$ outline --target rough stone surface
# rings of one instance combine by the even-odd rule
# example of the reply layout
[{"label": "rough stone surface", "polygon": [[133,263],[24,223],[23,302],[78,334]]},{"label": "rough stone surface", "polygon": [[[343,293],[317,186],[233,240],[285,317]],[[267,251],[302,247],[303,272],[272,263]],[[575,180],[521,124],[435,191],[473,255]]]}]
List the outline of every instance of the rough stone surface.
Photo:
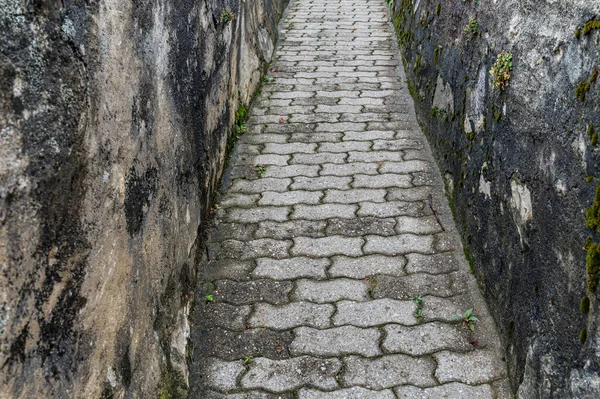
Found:
[{"label": "rough stone surface", "polygon": [[[280,29],[285,40],[280,42],[271,68],[246,124],[247,132],[234,153],[214,221],[201,270],[206,269],[197,290],[192,329],[192,370],[200,370],[214,358],[227,362],[236,361],[245,368],[232,389],[230,373],[202,379],[191,373],[190,382],[195,397],[210,398],[216,390],[231,398],[272,398],[266,392],[286,398],[381,399],[400,397],[410,398],[480,394],[484,399],[493,387],[497,399],[510,398],[502,371],[501,343],[463,252],[443,190],[443,184],[426,141],[417,124],[402,73],[383,0],[322,0],[313,2],[292,0]],[[478,319],[474,333],[463,327],[454,317],[471,308]],[[454,364],[463,357],[476,378],[466,381],[466,365]],[[430,194],[445,231],[432,213],[427,200]],[[283,164],[261,167],[258,160]]]},{"label": "rough stone surface", "polygon": [[441,386],[429,388],[420,388],[408,386],[399,387],[394,390],[399,398],[424,399],[440,399],[438,398],[451,399],[457,398],[464,399],[492,399],[495,397],[490,385],[470,386],[465,384],[455,383],[449,383]]},{"label": "rough stone surface", "polygon": [[[225,154],[238,108],[249,104],[259,86],[274,49],[285,0],[259,0],[250,2],[173,0],[26,1],[0,0],[0,255],[0,396],[15,398],[48,398],[155,397],[166,378],[171,378],[174,391],[187,385],[186,346],[189,330],[187,319],[198,264],[204,251],[202,234],[225,163]],[[227,22],[218,18],[228,8],[234,18]]]},{"label": "rough stone surface", "polygon": [[[506,353],[513,393],[525,398],[600,397],[599,379],[600,363],[596,348],[600,345],[598,289],[587,290],[586,251],[581,249],[588,236],[596,243],[600,242],[599,231],[586,228],[586,209],[591,207],[599,184],[600,156],[597,145],[600,116],[597,108],[600,84],[595,72],[599,67],[598,44],[600,29],[585,30],[585,24],[599,18],[598,3],[585,0],[565,2],[538,2],[529,4],[503,1],[479,3],[471,1],[452,4],[418,1],[393,1],[392,14],[419,123],[432,146],[444,177],[460,232],[472,261],[474,272],[483,288],[506,345]],[[507,88],[501,90],[494,86],[490,71],[502,51],[511,52],[513,66]],[[462,31],[472,18],[478,23],[478,32],[472,36]],[[586,296],[592,301],[588,312],[579,312],[579,302]],[[405,153],[403,158],[426,160],[421,153]]]}]

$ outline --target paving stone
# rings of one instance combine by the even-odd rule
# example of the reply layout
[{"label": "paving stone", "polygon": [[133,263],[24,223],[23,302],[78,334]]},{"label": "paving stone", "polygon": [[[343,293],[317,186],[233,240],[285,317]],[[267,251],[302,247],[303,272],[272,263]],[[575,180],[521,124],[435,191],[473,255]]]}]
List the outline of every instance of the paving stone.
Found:
[{"label": "paving stone", "polygon": [[330,189],[325,191],[325,196],[322,202],[329,203],[333,203],[354,204],[367,201],[374,202],[385,202],[386,191],[381,189],[361,189],[339,190]]},{"label": "paving stone", "polygon": [[430,170],[430,166],[428,162],[417,160],[412,161],[398,162],[393,162],[387,161],[383,163],[380,169],[380,173],[392,173],[405,174],[417,172],[426,172]]},{"label": "paving stone", "polygon": [[239,161],[236,163],[239,165],[256,165],[260,164],[269,165],[285,165],[289,163],[290,157],[289,155],[265,154],[259,155],[251,155],[241,156]]},{"label": "paving stone", "polygon": [[253,273],[253,277],[258,278],[269,278],[277,280],[287,280],[301,278],[315,278],[319,279],[326,278],[326,270],[330,264],[329,259],[316,259],[304,257],[294,257],[296,258],[281,259],[261,258],[256,260],[257,266]]},{"label": "paving stone", "polygon": [[262,221],[285,221],[288,219],[288,215],[291,211],[291,207],[261,207],[259,208],[248,208],[250,209],[236,208],[228,209],[224,219],[231,222],[235,222],[256,223]]},{"label": "paving stone", "polygon": [[249,326],[239,331],[232,331],[218,327],[202,326],[198,332],[199,342],[197,342],[194,348],[194,356],[198,355],[206,357],[218,357],[225,360],[238,360],[240,364],[247,357],[255,357],[260,356],[267,357],[271,359],[284,359],[290,357],[289,348],[294,338],[293,334],[289,331],[277,331]]},{"label": "paving stone", "polygon": [[318,191],[326,189],[349,189],[352,178],[348,176],[322,176],[313,178],[307,177],[298,177],[294,178],[294,181],[290,187],[293,190],[318,190]]},{"label": "paving stone", "polygon": [[198,318],[205,323],[209,328],[216,327],[221,327],[230,330],[241,330],[245,329],[245,320],[249,315],[251,310],[250,306],[235,306],[225,303],[205,303],[198,305]]},{"label": "paving stone", "polygon": [[403,153],[400,151],[374,151],[373,150],[366,152],[349,152],[348,162],[372,162],[395,161],[402,161],[403,157]]},{"label": "paving stone", "polygon": [[343,138],[344,141],[350,140],[363,141],[369,141],[379,139],[391,139],[395,136],[395,132],[391,131],[362,131],[358,132],[345,132]]},{"label": "paving stone", "polygon": [[275,192],[264,192],[261,199],[257,202],[259,206],[267,206],[271,205],[275,206],[301,204],[315,204],[319,203],[324,194],[319,191],[290,191],[281,193]]},{"label": "paving stone", "polygon": [[401,235],[388,237],[382,236],[367,236],[364,250],[366,254],[375,253],[389,255],[400,255],[414,252],[427,254],[429,253],[433,253],[433,236],[424,236],[409,234],[403,234]]},{"label": "paving stone", "polygon": [[405,188],[389,189],[387,197],[388,201],[425,201],[432,192],[432,187],[422,186],[420,187]]},{"label": "paving stone", "polygon": [[335,255],[339,255],[358,256],[362,254],[362,246],[365,241],[361,238],[352,238],[340,236],[328,236],[330,237],[316,238],[298,237],[294,238],[294,245],[291,250],[291,253],[295,256],[301,255],[317,257],[327,257]]},{"label": "paving stone", "polygon": [[263,179],[251,180],[246,180],[240,179],[235,181],[229,190],[230,193],[245,193],[249,194],[260,193],[267,191],[275,191],[279,192],[286,191],[292,179],[261,178]]},{"label": "paving stone", "polygon": [[397,354],[395,355],[389,355],[374,359],[363,358],[356,356],[349,356],[344,359],[344,371],[340,379],[342,386],[347,387],[358,385],[371,389],[379,390],[407,384],[413,385],[419,387],[430,387],[438,384],[432,376],[436,366],[434,360],[427,358],[414,358],[404,355]]},{"label": "paving stone", "polygon": [[209,280],[231,279],[240,281],[249,279],[249,275],[255,266],[255,262],[251,260],[242,261],[234,259],[225,259],[223,260],[212,260],[209,262],[203,262],[205,266],[204,273],[206,279]]},{"label": "paving stone", "polygon": [[245,208],[255,206],[260,197],[260,194],[245,194],[233,193],[226,196],[220,200],[219,204],[222,208],[243,207]]},{"label": "paving stone", "polygon": [[190,392],[190,398],[193,399],[207,398],[214,399],[293,399],[292,394],[275,394],[258,391],[249,391],[245,392],[224,394],[214,391],[208,390],[204,390],[201,392],[196,392],[192,389]]},{"label": "paving stone", "polygon": [[347,154],[343,153],[317,153],[315,154],[294,154],[290,163],[293,164],[318,164],[320,165],[326,163],[335,163],[339,164],[344,163],[347,156]]},{"label": "paving stone", "polygon": [[386,333],[385,338],[382,343],[382,348],[388,353],[402,353],[414,356],[420,356],[446,350],[462,352],[467,352],[473,349],[473,346],[469,343],[467,334],[457,326],[438,322],[432,322],[409,327],[398,325],[388,325],[383,328]]},{"label": "paving stone", "polygon": [[376,188],[399,187],[412,187],[412,178],[410,175],[390,174],[381,174],[373,176],[357,174],[354,178],[352,185],[353,188]]},{"label": "paving stone", "polygon": [[298,399],[396,399],[396,397],[391,390],[387,390],[375,391],[360,387],[353,387],[351,388],[343,389],[330,392],[325,392],[312,389],[301,389],[298,393]]},{"label": "paving stone", "polygon": [[415,149],[419,149],[423,147],[423,144],[419,140],[409,139],[398,139],[394,140],[373,140],[373,150],[388,150],[395,151],[400,150]]},{"label": "paving stone", "polygon": [[333,143],[324,143],[320,144],[318,151],[321,152],[331,152],[335,153],[339,152],[360,151],[368,151],[371,146],[371,142],[367,141],[343,141],[345,142]]},{"label": "paving stone", "polygon": [[249,241],[226,240],[221,243],[222,249],[218,256],[221,259],[228,259],[226,258],[245,260],[260,257],[266,257],[283,258],[288,256],[288,251],[292,244],[290,241],[265,238],[263,239],[257,239]]},{"label": "paving stone", "polygon": [[420,273],[439,274],[446,273],[458,270],[458,262],[455,255],[451,253],[444,253],[440,254],[431,255],[415,254],[407,254],[408,263],[406,267],[407,273]]},{"label": "paving stone", "polygon": [[250,325],[254,327],[260,327],[269,328],[277,330],[286,330],[302,326],[306,326],[318,328],[326,328],[331,325],[330,318],[334,311],[334,306],[330,304],[318,304],[307,302],[293,302],[286,305],[278,306],[274,306],[267,303],[259,303],[255,305],[254,311],[249,320]]},{"label": "paving stone", "polygon": [[384,274],[394,276],[405,276],[404,267],[406,263],[406,259],[398,256],[390,257],[379,255],[370,255],[356,258],[343,256],[336,256],[332,258],[332,265],[329,270],[329,274],[333,277],[346,277],[358,279]]},{"label": "paving stone", "polygon": [[296,288],[293,295],[295,300],[322,303],[336,302],[343,299],[357,301],[364,301],[369,299],[369,284],[365,281],[343,278],[319,281],[305,279],[296,281]]},{"label": "paving stone", "polygon": [[255,358],[250,365],[250,370],[241,378],[241,384],[244,389],[264,389],[273,392],[283,392],[293,390],[301,387],[308,386],[324,390],[331,390],[337,388],[338,385],[335,377],[341,368],[341,362],[337,359],[322,359],[306,356],[296,358],[276,361],[264,358]]},{"label": "paving stone", "polygon": [[343,301],[337,302],[337,311],[332,319],[335,326],[346,325],[351,325],[361,327],[369,327],[392,323],[395,323],[409,326],[417,324],[417,320],[413,315],[416,310],[416,306],[414,302],[410,301],[402,301],[391,299],[378,299],[365,302]]},{"label": "paving stone", "polygon": [[223,241],[229,239],[244,241],[248,241],[253,239],[255,231],[256,231],[258,226],[252,224],[230,223],[221,223],[215,231],[211,232],[210,236],[209,241]]},{"label": "paving stone", "polygon": [[267,167],[264,177],[269,177],[280,178],[300,176],[318,176],[320,168],[319,165],[292,165],[288,166],[273,166]]},{"label": "paving stone", "polygon": [[505,363],[501,361],[497,353],[490,351],[480,350],[476,350],[468,353],[458,353],[447,351],[440,352],[433,355],[438,364],[435,374],[436,378],[442,383],[451,382],[460,382],[471,385],[488,383],[506,377],[506,367]]},{"label": "paving stone", "polygon": [[298,236],[323,237],[325,234],[326,221],[298,220],[294,220],[281,223],[268,221],[260,222],[254,236],[260,238],[268,238],[281,239],[292,238]]},{"label": "paving stone", "polygon": [[290,351],[293,356],[304,355],[310,355],[324,357],[331,357],[351,354],[355,354],[367,357],[372,357],[381,355],[381,351],[379,347],[379,341],[381,333],[378,329],[374,328],[366,329],[350,326],[343,326],[322,330],[306,327],[300,327],[294,330],[294,339],[290,346]]},{"label": "paving stone", "polygon": [[418,218],[405,216],[403,217],[398,217],[397,219],[396,232],[399,234],[407,233],[416,234],[432,234],[437,233],[442,231],[442,229],[436,218],[433,216]]},{"label": "paving stone", "polygon": [[314,153],[317,145],[313,143],[292,143],[284,144],[270,143],[266,143],[266,144],[262,152],[264,154],[270,153],[279,154],[286,154],[309,153]]},{"label": "paving stone", "polygon": [[275,143],[285,143],[289,140],[289,136],[285,134],[268,134],[248,134],[243,136],[242,141],[248,143],[254,144]]},{"label": "paving stone", "polygon": [[340,133],[297,133],[291,135],[290,142],[313,143],[335,142],[339,142],[344,134]]},{"label": "paving stone", "polygon": [[283,304],[289,302],[288,295],[293,287],[291,282],[280,282],[265,279],[261,280],[245,281],[219,280],[214,283],[215,287],[212,293],[215,302],[227,302],[236,305],[243,305],[258,302],[266,302],[276,304]]},{"label": "paving stone", "polygon": [[363,236],[369,234],[375,234],[384,236],[395,235],[394,227],[396,222],[394,219],[390,218],[386,219],[370,217],[353,217],[346,219],[337,219],[329,220],[326,231],[328,235],[359,236]]},{"label": "paving stone", "polygon": [[358,173],[366,174],[371,175],[376,175],[378,172],[378,167],[379,167],[377,163],[349,163],[345,164],[323,164],[320,173],[322,175],[348,176],[352,176]]},{"label": "paving stone", "polygon": [[421,273],[411,274],[403,277],[397,278],[389,276],[382,276],[378,281],[377,287],[373,291],[373,298],[387,298],[406,299],[417,294],[424,295],[430,295],[440,297],[447,297],[456,295],[464,292],[466,288],[458,273],[456,272],[450,274],[444,274],[432,275]]},{"label": "paving stone", "polygon": [[361,131],[366,129],[366,123],[339,122],[341,123],[322,123],[318,125],[315,129],[316,132],[325,132],[342,133],[348,131]]},{"label": "paving stone", "polygon": [[237,380],[245,370],[242,362],[231,362],[225,361],[215,358],[204,359],[204,360],[201,372],[205,386],[222,391],[227,391],[236,389],[237,385]]},{"label": "paving stone", "polygon": [[492,399],[495,397],[491,388],[489,385],[470,386],[468,385],[457,383],[449,383],[441,386],[428,388],[421,388],[410,386],[403,386],[395,388],[394,390],[398,398],[425,399],[454,399],[458,398],[463,399]]},{"label": "paving stone", "polygon": [[299,205],[295,206],[291,216],[292,219],[323,220],[337,218],[353,218],[359,206],[354,205],[332,204],[323,204],[321,205]]}]

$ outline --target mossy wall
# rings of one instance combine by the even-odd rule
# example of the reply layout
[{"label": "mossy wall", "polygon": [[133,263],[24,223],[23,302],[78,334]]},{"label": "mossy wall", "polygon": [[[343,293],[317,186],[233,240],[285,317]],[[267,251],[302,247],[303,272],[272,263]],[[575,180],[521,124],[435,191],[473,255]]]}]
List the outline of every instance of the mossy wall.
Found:
[{"label": "mossy wall", "polygon": [[[583,0],[542,2],[530,0],[520,1],[394,0],[391,10],[411,94],[414,99],[418,119],[435,152],[441,172],[446,178],[450,203],[469,258],[503,336],[512,387],[522,398],[545,398],[598,397],[600,382],[598,287],[599,255],[598,204],[600,200],[600,152],[595,126],[600,126],[600,86],[596,80],[600,63],[600,30],[594,28],[600,18],[600,4]],[[499,69],[498,56],[503,52],[511,55],[509,68]]]},{"label": "mossy wall", "polygon": [[265,72],[277,37],[277,24],[287,0],[61,0],[0,0],[0,237],[0,398],[167,398],[184,396],[188,377],[186,365],[189,305],[194,286],[204,224],[225,163],[226,149],[240,104],[248,105]]}]

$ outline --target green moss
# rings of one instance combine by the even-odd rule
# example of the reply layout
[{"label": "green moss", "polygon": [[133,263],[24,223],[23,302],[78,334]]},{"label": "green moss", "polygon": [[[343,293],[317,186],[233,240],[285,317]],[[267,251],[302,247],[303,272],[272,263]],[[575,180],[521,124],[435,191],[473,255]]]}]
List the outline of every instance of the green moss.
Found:
[{"label": "green moss", "polygon": [[579,339],[582,344],[586,342],[587,338],[587,331],[585,328],[581,330],[579,337]]},{"label": "green moss", "polygon": [[436,15],[438,16],[440,15],[441,7],[441,3],[438,3],[436,7]]},{"label": "green moss", "polygon": [[476,134],[474,132],[470,132],[466,134],[467,139],[471,141],[474,141],[476,138]]},{"label": "green moss", "polygon": [[599,74],[599,71],[597,67],[595,65],[592,70],[592,74],[589,79],[589,83],[592,84],[596,82]]},{"label": "green moss", "polygon": [[592,136],[596,133],[595,132],[594,125],[592,124],[588,125],[587,134],[591,141]]},{"label": "green moss", "polygon": [[585,36],[591,33],[593,30],[600,29],[600,20],[594,20],[587,22],[583,27],[583,32],[582,30],[583,36]]},{"label": "green moss", "polygon": [[579,39],[581,34],[581,28],[579,27],[574,33],[574,35],[575,39]]},{"label": "green moss", "polygon": [[188,399],[188,395],[187,386],[183,377],[180,373],[174,370],[169,371],[167,367],[163,370],[160,387],[158,395],[158,399]]},{"label": "green moss", "polygon": [[598,185],[596,189],[596,194],[591,207],[586,209],[586,227],[591,229],[595,229],[600,233],[600,185]]},{"label": "green moss", "polygon": [[591,293],[595,293],[599,281],[600,263],[600,244],[592,242],[589,237],[584,247],[587,252],[586,262],[587,282],[588,289]]},{"label": "green moss", "polygon": [[494,116],[495,121],[498,122],[501,120],[502,116],[502,112],[497,112]]},{"label": "green moss", "polygon": [[475,274],[476,272],[474,264],[474,260],[471,254],[469,249],[465,246],[464,249],[464,253],[467,260],[469,264],[472,274]]},{"label": "green moss", "polygon": [[589,313],[590,303],[589,297],[586,296],[582,298],[580,302],[580,311],[583,313]]},{"label": "green moss", "polygon": [[590,83],[585,80],[581,80],[575,90],[575,94],[578,99],[582,102],[585,100],[586,94],[589,91],[590,87]]},{"label": "green moss", "polygon": [[586,176],[586,180],[585,178],[586,183],[589,183],[593,181],[594,177],[590,175]]}]

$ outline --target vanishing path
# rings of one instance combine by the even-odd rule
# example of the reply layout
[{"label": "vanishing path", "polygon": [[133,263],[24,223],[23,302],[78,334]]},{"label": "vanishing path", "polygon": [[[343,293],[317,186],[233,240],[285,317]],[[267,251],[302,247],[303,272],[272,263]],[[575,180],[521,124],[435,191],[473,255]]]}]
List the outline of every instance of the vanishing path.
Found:
[{"label": "vanishing path", "polygon": [[[285,40],[280,42],[268,82],[253,109],[230,170],[232,182],[221,202],[215,229],[211,230],[204,275],[192,328],[193,355],[189,372],[193,399],[284,399],[507,398],[505,371],[495,327],[468,267],[443,191],[443,184],[425,138],[418,126],[399,64],[399,56],[383,0],[292,0],[283,23]],[[479,320],[472,334],[452,317],[464,313],[471,307]],[[429,195],[446,230],[442,229],[429,207]]]}]

